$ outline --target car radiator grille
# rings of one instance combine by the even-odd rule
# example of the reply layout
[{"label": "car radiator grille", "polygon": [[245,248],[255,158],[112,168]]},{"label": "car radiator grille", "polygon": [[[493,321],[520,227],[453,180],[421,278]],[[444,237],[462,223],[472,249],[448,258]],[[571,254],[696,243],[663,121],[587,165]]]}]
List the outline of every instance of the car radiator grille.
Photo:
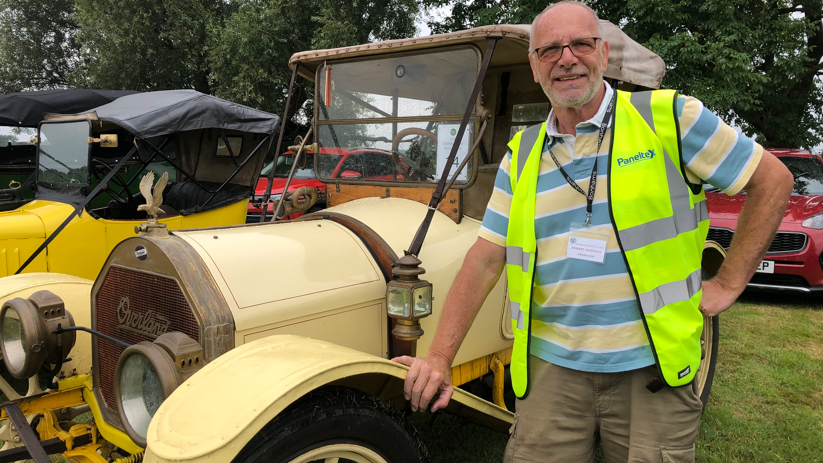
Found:
[{"label": "car radiator grille", "polygon": [[[96,330],[100,332],[132,344],[144,341],[153,341],[155,337],[118,327],[118,307],[125,297],[128,297],[130,310],[144,315],[149,311],[170,321],[167,332],[180,331],[200,343],[200,329],[195,317],[179,286],[175,280],[117,267],[111,267],[96,297]],[[99,387],[106,405],[109,409],[116,410],[114,394],[114,376],[117,363],[125,348],[98,337],[98,348],[97,352],[99,369]]]},{"label": "car radiator grille", "polygon": [[[807,235],[803,233],[778,232],[772,242],[767,252],[770,254],[782,254],[802,251],[806,247]],[[718,242],[724,249],[728,249],[731,243],[734,233],[733,231],[726,229],[714,228],[710,228],[707,239]]]}]

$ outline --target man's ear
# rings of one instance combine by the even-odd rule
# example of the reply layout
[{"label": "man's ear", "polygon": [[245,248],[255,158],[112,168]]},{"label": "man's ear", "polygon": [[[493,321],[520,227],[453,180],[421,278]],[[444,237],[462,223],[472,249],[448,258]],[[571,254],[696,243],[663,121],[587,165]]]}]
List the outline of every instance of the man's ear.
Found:
[{"label": "man's ear", "polygon": [[609,45],[608,41],[604,40],[603,41],[603,55],[602,68],[603,72],[605,72],[608,66]]},{"label": "man's ear", "polygon": [[529,52],[528,57],[531,69],[533,73],[534,83],[540,83],[539,74],[539,61],[536,61],[534,53]]}]

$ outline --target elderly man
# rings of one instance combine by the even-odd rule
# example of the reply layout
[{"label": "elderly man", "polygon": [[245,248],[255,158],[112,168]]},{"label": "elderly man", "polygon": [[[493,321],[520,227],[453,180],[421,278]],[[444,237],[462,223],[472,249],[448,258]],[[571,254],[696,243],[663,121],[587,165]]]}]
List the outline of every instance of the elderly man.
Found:
[{"label": "elderly man", "polygon": [[[602,80],[610,52],[595,13],[580,2],[561,2],[548,7],[533,22],[529,57],[535,81],[539,82],[553,106],[547,122],[514,135],[500,169],[478,239],[468,254],[446,299],[440,323],[427,357],[394,359],[411,367],[403,391],[413,410],[425,409],[439,391],[431,411],[446,407],[452,392],[449,374],[453,358],[483,301],[506,267],[515,336],[511,368],[513,385],[518,398],[515,422],[506,452],[506,461],[572,462],[591,461],[598,435],[608,462],[692,462],[702,404],[693,383],[700,359],[701,313],[712,317],[729,308],[746,286],[778,226],[792,188],[792,176],[778,160],[753,141],[738,134],[695,99],[665,90],[635,94],[618,92]],[[748,196],[727,258],[715,279],[700,283],[700,259],[708,223],[702,182],[710,183],[731,195],[745,189]]]}]

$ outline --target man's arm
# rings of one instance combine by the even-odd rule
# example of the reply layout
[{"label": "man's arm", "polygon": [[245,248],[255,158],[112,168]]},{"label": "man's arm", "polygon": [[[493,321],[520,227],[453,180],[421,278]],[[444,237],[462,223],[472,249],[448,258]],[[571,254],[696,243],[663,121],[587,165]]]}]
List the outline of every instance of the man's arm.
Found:
[{"label": "man's arm", "polygon": [[447,406],[453,391],[450,375],[451,364],[463,340],[487,296],[497,282],[505,266],[505,248],[479,237],[467,254],[462,265],[446,298],[440,320],[433,341],[426,357],[414,358],[407,356],[398,357],[391,360],[411,367],[405,378],[404,391],[404,398],[411,401],[412,411],[425,410],[433,397],[439,391],[439,398],[431,407],[432,412]]},{"label": "man's arm", "polygon": [[793,186],[793,177],[785,165],[770,153],[764,150],[760,161],[745,188],[747,194],[743,208],[739,217],[733,240],[723,264],[715,277],[703,283],[703,294],[700,309],[706,316],[714,316],[729,308],[742,292],[753,275],[759,262],[764,256],[782,220]]}]

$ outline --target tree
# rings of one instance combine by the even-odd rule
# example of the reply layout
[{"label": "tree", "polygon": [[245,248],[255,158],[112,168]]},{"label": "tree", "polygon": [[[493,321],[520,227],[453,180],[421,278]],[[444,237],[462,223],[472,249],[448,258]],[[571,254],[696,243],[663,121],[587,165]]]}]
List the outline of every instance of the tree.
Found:
[{"label": "tree", "polygon": [[748,135],[757,135],[760,143],[768,147],[811,147],[823,140],[823,37],[823,2],[819,0],[630,0],[623,2],[608,0],[593,0],[592,5],[604,18],[622,26],[625,32],[657,53],[667,62],[668,70],[664,84],[700,98],[706,106],[714,110],[726,120],[735,123]]},{"label": "tree", "polygon": [[[629,36],[661,56],[668,65],[663,85],[696,97],[730,123],[737,125],[749,136],[755,135],[764,146],[781,147],[812,147],[823,140],[823,2],[819,0],[591,0],[587,3],[604,19],[620,26]],[[430,25],[433,31],[441,32],[503,22],[529,23],[546,5],[532,0],[499,1],[487,0],[457,0],[450,17]],[[443,0],[423,0],[427,6],[441,6],[448,3]]]},{"label": "tree", "polygon": [[[337,47],[411,36],[415,33],[414,22],[418,12],[417,0],[303,0],[244,0],[239,2],[237,11],[223,24],[213,26],[209,32],[209,51],[210,83],[217,96],[265,110],[281,114],[286,100],[291,73],[287,63],[292,54],[306,50]],[[289,143],[297,134],[305,132],[301,127],[311,119],[313,84],[305,79],[297,77],[290,113],[294,114],[300,108],[297,117],[288,121],[284,137]]]},{"label": "tree", "polygon": [[91,84],[99,88],[128,89],[147,91],[181,88],[193,88],[204,93],[211,93],[206,47],[207,30],[210,24],[222,22],[232,11],[232,3],[219,0],[76,0],[77,12],[77,22],[81,28],[78,39],[88,57],[88,77]]},{"label": "tree", "polygon": [[61,87],[71,84],[75,76],[75,69],[82,63],[76,38],[79,27],[73,18],[75,11],[73,0],[3,0],[0,3],[0,93],[7,93],[30,89],[47,89]]}]

